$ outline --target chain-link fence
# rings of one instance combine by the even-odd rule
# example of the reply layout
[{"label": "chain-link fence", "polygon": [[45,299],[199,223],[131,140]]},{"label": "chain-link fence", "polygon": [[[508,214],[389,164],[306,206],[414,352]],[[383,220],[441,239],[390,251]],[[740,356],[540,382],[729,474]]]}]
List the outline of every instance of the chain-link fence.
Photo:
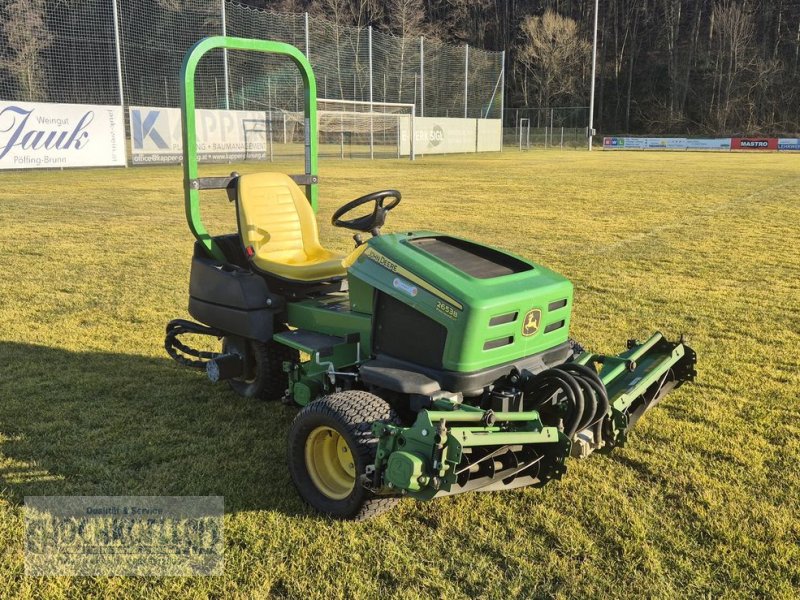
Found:
[{"label": "chain-link fence", "polygon": [[556,148],[584,148],[588,142],[587,133],[589,107],[555,107],[549,108],[521,107],[519,108],[504,108],[503,113],[503,137],[505,146],[526,150],[533,147]]},{"label": "chain-link fence", "polygon": [[[413,105],[416,116],[488,118],[502,117],[503,53],[448,45],[433,40],[395,36],[368,28],[346,26],[305,14],[282,14],[246,7],[229,0],[60,0],[8,0],[0,17],[0,100],[63,103],[114,104],[129,106],[178,107],[180,96],[180,66],[186,50],[203,36],[224,35],[282,41],[297,46],[308,56],[316,74],[319,97],[335,100]],[[268,111],[270,121],[275,120],[274,111],[302,111],[302,82],[294,65],[286,58],[249,53],[217,50],[203,59],[197,73],[197,108]],[[395,155],[396,143],[387,152]]]}]

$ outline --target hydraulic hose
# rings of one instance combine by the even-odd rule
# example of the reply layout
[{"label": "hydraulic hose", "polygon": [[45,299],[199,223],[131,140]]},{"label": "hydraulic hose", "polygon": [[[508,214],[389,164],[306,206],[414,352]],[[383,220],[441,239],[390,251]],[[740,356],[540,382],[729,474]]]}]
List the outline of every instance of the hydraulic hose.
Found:
[{"label": "hydraulic hose", "polygon": [[[208,335],[219,338],[223,337],[224,333],[216,329],[181,319],[176,319],[169,322],[166,329],[165,348],[168,354],[179,364],[193,368],[205,369],[207,361],[216,358],[221,353],[197,350],[183,343],[177,338],[184,334]],[[186,356],[196,357],[196,361]]]},{"label": "hydraulic hose", "polygon": [[564,421],[564,433],[571,439],[579,432],[593,427],[596,442],[601,440],[603,422],[608,413],[610,406],[607,392],[598,374],[590,367],[574,363],[565,363],[541,372],[534,376],[529,374],[523,379],[522,389],[528,399],[537,407],[542,406],[556,394],[560,394],[559,401],[567,403],[567,415]]},{"label": "hydraulic hose", "polygon": [[556,367],[569,372],[578,377],[580,381],[591,388],[596,405],[594,413],[594,418],[588,421],[585,427],[590,427],[595,424],[602,421],[609,411],[610,404],[607,391],[597,372],[588,366],[574,363],[565,363]]},{"label": "hydraulic hose", "polygon": [[571,439],[577,432],[583,416],[584,403],[583,394],[581,387],[572,375],[566,372],[554,369],[547,369],[530,378],[523,379],[522,388],[524,393],[531,398],[536,407],[546,403],[555,393],[562,392],[568,404],[567,416],[564,426],[565,434]]}]

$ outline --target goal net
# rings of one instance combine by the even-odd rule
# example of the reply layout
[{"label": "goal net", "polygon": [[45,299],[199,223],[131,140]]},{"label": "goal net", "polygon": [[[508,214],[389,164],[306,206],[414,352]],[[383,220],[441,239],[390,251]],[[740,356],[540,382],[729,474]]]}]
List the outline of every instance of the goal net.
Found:
[{"label": "goal net", "polygon": [[[414,157],[414,124],[415,108],[414,104],[317,99],[317,118],[321,156],[345,158],[387,158]],[[273,111],[271,119],[274,139],[276,130],[281,134],[283,142],[293,144],[302,143],[304,136],[304,117],[301,112],[285,111]],[[276,117],[281,121],[277,124]]]}]

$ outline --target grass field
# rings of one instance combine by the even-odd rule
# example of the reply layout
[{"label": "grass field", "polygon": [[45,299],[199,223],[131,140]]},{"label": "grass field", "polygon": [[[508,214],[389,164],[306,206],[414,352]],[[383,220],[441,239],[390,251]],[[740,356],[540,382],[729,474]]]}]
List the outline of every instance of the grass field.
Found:
[{"label": "grass field", "polygon": [[[185,316],[191,239],[183,218],[180,170],[173,167],[0,174],[0,597],[234,597],[369,598],[392,595],[403,598],[798,597],[800,573],[800,155],[510,152],[499,155],[427,157],[413,164],[397,161],[325,162],[321,168],[322,241],[342,251],[352,244],[348,233],[328,226],[331,211],[347,200],[375,189],[395,187],[403,191],[403,204],[391,214],[387,229],[433,228],[466,236],[523,254],[568,276],[577,286],[571,335],[596,352],[618,352],[630,336],[642,338],[657,328],[674,337],[685,331],[699,358],[697,383],[682,387],[642,420],[627,446],[611,456],[571,462],[565,479],[538,490],[463,495],[423,504],[405,501],[395,511],[363,524],[332,522],[308,511],[295,494],[285,465],[285,436],[295,411],[282,405],[246,401],[169,361],[162,348],[165,322]],[[157,579],[28,578],[23,574],[22,505],[24,495],[224,495],[226,511],[225,577]],[[212,193],[205,205],[218,232],[233,226],[232,206]],[[229,165],[205,169],[205,174],[226,174]]]}]

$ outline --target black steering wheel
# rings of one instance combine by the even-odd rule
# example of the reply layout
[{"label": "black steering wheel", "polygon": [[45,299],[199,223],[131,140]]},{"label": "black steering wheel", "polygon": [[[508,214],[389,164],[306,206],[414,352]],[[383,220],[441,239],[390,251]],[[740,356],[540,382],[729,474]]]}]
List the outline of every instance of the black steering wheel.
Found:
[{"label": "black steering wheel", "polygon": [[[374,235],[380,235],[380,228],[384,225],[387,213],[398,205],[401,200],[401,193],[396,190],[384,190],[371,193],[356,199],[340,207],[333,215],[331,221],[333,225],[362,232],[370,232]],[[375,202],[373,213],[347,220],[342,218],[345,214],[369,202]],[[384,202],[388,198],[392,198],[389,202]]]}]

